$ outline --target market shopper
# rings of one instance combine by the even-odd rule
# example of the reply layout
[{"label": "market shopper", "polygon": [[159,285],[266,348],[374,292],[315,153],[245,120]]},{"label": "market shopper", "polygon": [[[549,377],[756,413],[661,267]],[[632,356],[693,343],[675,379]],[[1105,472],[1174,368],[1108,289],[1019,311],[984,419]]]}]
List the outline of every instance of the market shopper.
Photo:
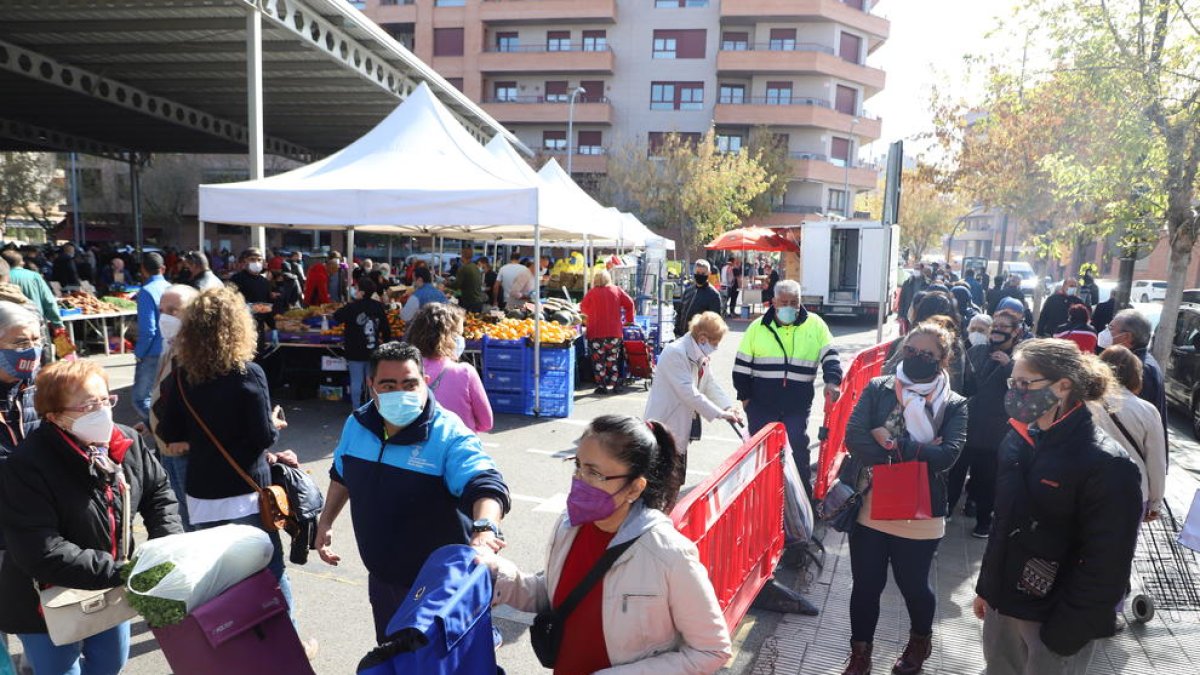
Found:
[{"label": "market shopper", "polygon": [[1143,365],[1142,387],[1138,396],[1156,407],[1162,419],[1163,437],[1168,439],[1167,420],[1168,414],[1165,389],[1164,371],[1149,349],[1153,328],[1145,316],[1135,309],[1127,309],[1119,312],[1114,316],[1108,327],[1111,345],[1124,346],[1138,356]]},{"label": "market shopper", "polygon": [[364,398],[370,355],[377,347],[391,340],[390,326],[385,306],[373,297],[378,289],[369,278],[363,277],[357,284],[358,298],[334,312],[333,319],[344,326],[343,338],[344,352],[347,363],[352,407],[357,410],[369,396]]},{"label": "market shopper", "polygon": [[728,315],[733,316],[736,314],[737,302],[743,272],[740,264],[737,258],[733,257],[726,264],[722,270],[721,277],[721,281],[723,289],[726,293],[728,300]]},{"label": "market shopper", "polygon": [[498,275],[488,258],[484,257],[479,259],[478,264],[482,272],[486,303],[490,305],[498,305],[497,294],[495,288]]},{"label": "market shopper", "polygon": [[[176,284],[170,286],[163,292],[160,302],[160,328],[165,344],[152,393],[149,420],[149,429],[153,430],[158,428],[158,402],[161,397],[161,384],[174,367],[175,355],[174,342],[181,328],[185,309],[200,293],[190,285]],[[166,472],[177,503],[181,522],[185,530],[192,530],[188,515],[186,496],[187,457],[160,452],[159,458]],[[155,435],[155,448],[167,448],[167,443]]]},{"label": "market shopper", "polygon": [[20,288],[22,295],[32,303],[40,313],[43,320],[49,323],[52,329],[63,329],[64,325],[52,290],[48,285],[42,275],[27,269],[23,265],[23,259],[18,251],[6,248],[0,256],[9,266],[9,281]]},{"label": "market shopper", "polygon": [[[152,431],[167,445],[159,449],[163,454],[186,457],[186,499],[190,524],[200,530],[226,524],[244,524],[262,528],[257,491],[246,483],[221,452],[217,444],[260,486],[271,485],[269,465],[278,461],[295,467],[299,464],[293,451],[270,452],[284,423],[277,408],[272,410],[266,375],[254,360],[257,342],[255,327],[241,294],[229,287],[202,292],[187,308],[173,347],[176,363],[161,384],[157,426]],[[267,531],[274,548],[268,567],[280,582],[282,592],[294,613],[290,583],[284,569],[284,552],[278,531]]]},{"label": "market shopper", "polygon": [[163,291],[170,285],[163,276],[163,258],[157,253],[151,252],[143,255],[142,260],[143,277],[147,280],[136,295],[138,334],[134,352],[136,359],[134,379],[131,391],[134,409],[142,423],[148,420],[151,395],[164,343],[159,326],[159,305]]},{"label": "market shopper", "polygon": [[401,311],[401,319],[406,322],[413,321],[421,307],[431,303],[445,303],[448,298],[432,282],[432,274],[428,267],[421,267],[414,270],[413,283],[413,290]]},{"label": "market shopper", "polygon": [[203,291],[223,286],[222,282],[211,270],[207,256],[202,251],[189,251],[183,256],[182,263],[191,275],[187,283],[199,290]]},{"label": "market shopper", "polygon": [[316,262],[308,269],[304,289],[304,304],[308,306],[323,305],[331,302],[329,290],[330,277],[328,264],[324,262]]},{"label": "market shopper", "polygon": [[443,410],[429,393],[421,356],[414,346],[390,341],[372,353],[369,380],[373,403],[357,410],[346,420],[330,469],[331,482],[318,526],[317,545],[321,559],[336,566],[341,558],[332,550],[331,527],[349,501],[355,537],[363,563],[369,572],[368,590],[377,640],[383,641],[387,624],[404,599],[428,555],[445,544],[467,544],[499,550],[505,544],[498,524],[510,507],[509,491],[492,458],[485,453],[478,438],[458,417]]},{"label": "market shopper", "polygon": [[43,369],[36,378],[35,412],[47,422],[31,432],[0,469],[0,525],[7,548],[0,570],[0,631],[18,634],[26,659],[38,675],[66,675],[72,673],[117,675],[129,657],[130,621],[75,643],[58,646],[49,639],[35,585],[90,589],[110,588],[122,584],[118,562],[123,500],[129,500],[131,513],[139,514],[150,539],[182,532],[166,474],[135,432],[111,421],[116,397],[110,394],[107,374],[94,360],[60,361]]},{"label": "market shopper", "polygon": [[458,416],[471,431],[478,433],[491,431],[494,421],[493,412],[477,370],[470,364],[458,362],[466,347],[464,336],[464,311],[459,307],[442,303],[433,303],[423,306],[408,328],[405,340],[420,351],[429,387],[439,405]]},{"label": "market shopper", "polygon": [[689,332],[681,338],[665,346],[659,358],[643,417],[661,421],[674,438],[676,448],[683,456],[683,465],[686,470],[686,452],[691,439],[699,439],[700,417],[710,421],[720,419],[741,424],[743,420],[742,414],[735,408],[733,400],[718,382],[712,371],[710,359],[729,329],[718,312],[707,311],[693,317],[690,322]]},{"label": "market shopper", "polygon": [[733,383],[748,418],[750,434],[754,434],[771,422],[781,422],[785,425],[794,457],[806,489],[811,495],[811,478],[808,421],[815,393],[814,382],[820,372],[827,400],[836,401],[840,396],[842,369],[832,335],[824,321],[800,305],[800,285],[792,279],[777,283],[775,297],[766,313],[751,323],[739,344],[733,372]]},{"label": "market shopper", "polygon": [[238,259],[243,268],[230,277],[230,282],[242,296],[254,316],[260,335],[274,328],[274,307],[275,295],[272,290],[270,281],[264,274],[265,269],[263,252],[258,247],[250,247],[244,251]]},{"label": "market shopper", "polygon": [[454,280],[447,284],[447,288],[457,290],[458,294],[459,305],[468,312],[478,313],[482,311],[484,299],[482,273],[474,261],[474,248],[468,245],[463,247],[461,254],[461,263],[458,267]]},{"label": "market shopper", "polygon": [[502,308],[519,304],[521,297],[533,287],[532,275],[526,266],[521,263],[521,259],[519,253],[512,253],[509,263],[498,269],[496,281],[493,286],[493,292],[500,307]]},{"label": "market shopper", "polygon": [[720,294],[710,283],[711,271],[711,265],[706,259],[698,259],[694,264],[693,284],[683,293],[676,316],[674,331],[676,339],[683,336],[688,332],[692,318],[705,312],[721,314],[723,309]]},{"label": "market shopper", "polygon": [[1067,323],[1069,319],[1068,310],[1073,305],[1085,303],[1077,294],[1078,282],[1075,278],[1066,278],[1054,293],[1043,302],[1036,324],[1035,333],[1037,337],[1051,337],[1059,327]]},{"label": "market shopper", "polygon": [[1070,305],[1067,312],[1067,321],[1055,329],[1054,338],[1065,339],[1075,343],[1083,353],[1094,353],[1097,346],[1097,333],[1090,324],[1091,320],[1091,312],[1087,305],[1083,303]]},{"label": "market shopper", "polygon": [[1132,564],[1142,504],[1138,469],[1118,444],[1097,427],[1087,403],[1105,398],[1113,381],[1109,368],[1093,355],[1081,353],[1073,343],[1053,339],[1028,340],[1017,348],[1006,406],[1013,430],[1008,433],[1000,452],[994,524],[978,577],[973,613],[984,622],[982,640],[988,675],[1086,674],[1097,640],[1115,634],[1114,609],[1125,594]]},{"label": "market shopper", "polygon": [[114,291],[137,283],[137,278],[131,271],[126,269],[126,264],[124,259],[118,255],[113,257],[108,264],[102,271],[100,277],[100,292],[108,295]]},{"label": "market shopper", "polygon": [[564,622],[555,671],[557,675],[604,672],[709,674],[721,669],[731,656],[730,635],[706,570],[700,563],[695,544],[679,533],[666,515],[679,491],[681,474],[671,434],[659,423],[621,415],[603,415],[593,420],[579,441],[567,510],[554,527],[544,571],[534,574],[522,572],[513,562],[484,550],[479,556],[494,572],[496,602],[528,612],[541,612],[560,607],[608,551],[624,548],[601,579],[590,588]]},{"label": "market shopper", "polygon": [[620,385],[620,367],[623,345],[623,325],[634,322],[635,310],[633,301],[624,290],[613,284],[609,271],[601,270],[594,273],[593,286],[584,297],[580,305],[580,311],[586,318],[586,334],[593,367],[593,376],[597,386],[595,393],[600,395],[616,393]]},{"label": "market shopper", "polygon": [[1116,384],[1103,400],[1088,403],[1095,425],[1104,431],[1123,448],[1138,467],[1141,478],[1144,520],[1151,521],[1160,517],[1164,495],[1167,466],[1166,440],[1161,432],[1162,426],[1157,409],[1151,404],[1137,397],[1142,388],[1142,363],[1132,352],[1122,346],[1112,346],[1100,353],[1100,359],[1112,369]]},{"label": "market shopper", "polygon": [[67,243],[60,249],[58,257],[54,260],[51,280],[57,282],[64,291],[78,289],[81,285],[75,257],[75,244]]},{"label": "market shopper", "polygon": [[342,302],[345,298],[349,280],[349,271],[339,251],[331,251],[325,263],[327,275],[326,286],[327,286],[329,302]]}]

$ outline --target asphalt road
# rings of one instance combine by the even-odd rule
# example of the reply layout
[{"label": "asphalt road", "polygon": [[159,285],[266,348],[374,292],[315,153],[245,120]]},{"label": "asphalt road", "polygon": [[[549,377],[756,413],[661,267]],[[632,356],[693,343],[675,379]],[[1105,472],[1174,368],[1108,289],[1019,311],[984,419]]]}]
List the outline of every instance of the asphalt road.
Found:
[{"label": "asphalt road", "polygon": [[[504,553],[527,571],[541,570],[552,526],[563,509],[572,474],[568,462],[575,441],[591,418],[604,413],[642,414],[648,394],[639,387],[617,397],[596,397],[588,386],[577,390],[575,411],[570,419],[540,419],[507,415],[498,416],[495,430],[483,436],[484,447],[494,456],[512,491],[513,509],[502,524],[509,544]],[[301,635],[319,639],[320,651],[314,665],[318,674],[354,673],[359,659],[373,647],[373,630],[366,589],[367,573],[359,559],[348,509],[335,527],[333,544],[343,561],[336,568],[324,564],[314,553],[306,566],[289,565]],[[276,448],[292,448],[323,489],[327,487],[331,455],[348,412],[348,404],[308,401],[283,401],[290,424]],[[499,662],[511,675],[544,673],[528,644],[527,628],[533,616],[499,607],[493,615],[505,641],[498,654]],[[724,422],[704,424],[703,439],[690,445],[687,483],[694,484],[711,472],[737,447],[738,439]],[[735,658],[725,673],[747,673],[763,640],[772,635],[779,620],[778,614],[753,610],[735,631]],[[144,624],[135,624],[130,663],[124,672],[133,675],[159,675],[170,671],[165,660]],[[875,343],[875,327],[860,322],[830,321],[844,363],[858,350]],[[743,324],[736,325],[714,356],[714,369],[723,385],[732,390],[730,372]],[[116,390],[127,393],[133,372],[131,357],[113,357],[106,360]],[[133,417],[127,402],[123,400],[117,418],[128,423]],[[814,410],[811,437],[815,440],[821,412]]]}]

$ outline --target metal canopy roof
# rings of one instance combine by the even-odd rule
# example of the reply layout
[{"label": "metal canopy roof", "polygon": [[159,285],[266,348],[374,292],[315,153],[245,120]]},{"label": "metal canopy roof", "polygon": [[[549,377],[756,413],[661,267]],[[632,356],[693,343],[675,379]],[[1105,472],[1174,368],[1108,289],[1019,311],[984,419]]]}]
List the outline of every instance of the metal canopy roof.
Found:
[{"label": "metal canopy roof", "polygon": [[67,150],[114,156],[134,152],[245,152],[247,148],[247,15],[257,7],[262,14],[264,152],[304,160],[339,150],[380,122],[421,80],[427,82],[435,94],[477,138],[484,142],[499,133],[524,150],[512,134],[345,0],[0,0],[0,150]]}]

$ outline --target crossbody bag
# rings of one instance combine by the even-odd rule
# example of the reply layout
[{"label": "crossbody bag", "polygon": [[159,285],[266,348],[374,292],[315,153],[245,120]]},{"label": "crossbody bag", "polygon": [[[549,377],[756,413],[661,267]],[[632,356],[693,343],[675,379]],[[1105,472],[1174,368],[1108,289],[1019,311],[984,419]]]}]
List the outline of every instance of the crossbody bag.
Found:
[{"label": "crossbody bag", "polygon": [[182,400],[191,415],[204,432],[211,442],[240,477],[258,496],[260,518],[263,526],[268,532],[281,530],[285,528],[291,515],[291,510],[286,490],[283,486],[276,485],[260,486],[231,456],[190,403],[182,383],[182,373],[177,371],[175,375],[178,390]]},{"label": "crossbody bag", "polygon": [[1127,428],[1113,412],[1107,411],[1111,419],[1125,438],[1134,449],[1145,464],[1146,458],[1145,453],[1139,444],[1135,441],[1133,436]]},{"label": "crossbody bag", "polygon": [[537,614],[530,630],[531,643],[539,662],[546,668],[554,668],[561,645],[566,620],[591,589],[599,582],[619,557],[641,537],[640,536],[607,549],[581,582],[571,591],[560,606]]}]

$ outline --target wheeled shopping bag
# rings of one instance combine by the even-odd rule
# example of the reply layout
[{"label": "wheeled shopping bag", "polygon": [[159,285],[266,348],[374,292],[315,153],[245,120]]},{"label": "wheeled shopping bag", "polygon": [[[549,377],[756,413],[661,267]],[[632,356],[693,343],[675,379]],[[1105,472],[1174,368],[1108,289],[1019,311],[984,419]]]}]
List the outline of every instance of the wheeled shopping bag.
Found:
[{"label": "wheeled shopping bag", "polygon": [[288,607],[275,576],[265,569],[233,586],[194,610],[180,623],[152,630],[175,675],[260,675],[266,673],[286,673],[290,675],[315,675],[288,612]]},{"label": "wheeled shopping bag", "polygon": [[424,564],[407,597],[388,624],[386,642],[364,657],[358,667],[358,675],[478,675],[504,672],[496,667],[495,650],[497,645],[490,612],[493,593],[491,576],[487,566],[475,563],[477,554],[471,547],[463,545],[443,546],[433,552]]}]

